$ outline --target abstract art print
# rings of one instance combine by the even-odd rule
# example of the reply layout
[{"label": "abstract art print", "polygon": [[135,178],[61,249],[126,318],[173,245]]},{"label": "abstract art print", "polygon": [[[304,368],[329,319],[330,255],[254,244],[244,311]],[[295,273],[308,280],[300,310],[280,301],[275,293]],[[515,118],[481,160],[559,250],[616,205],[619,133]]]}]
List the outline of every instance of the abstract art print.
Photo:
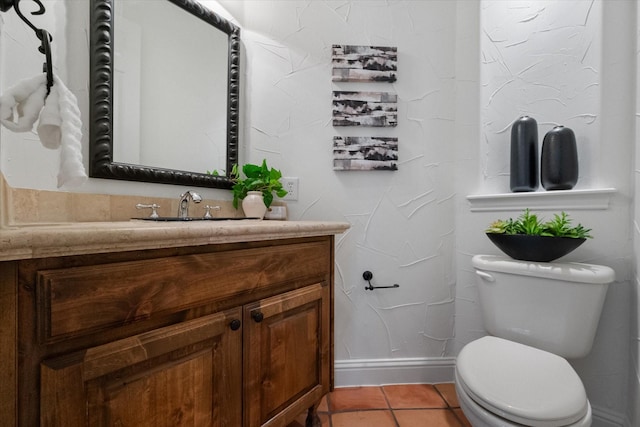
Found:
[{"label": "abstract art print", "polygon": [[364,46],[344,45],[332,45],[332,64],[333,68],[332,77],[332,81],[339,82],[395,82],[397,70],[397,47]]},{"label": "abstract art print", "polygon": [[360,126],[383,127],[393,127],[397,126],[397,97],[396,93],[380,92],[333,91],[333,126]]},{"label": "abstract art print", "polygon": [[359,171],[382,170],[397,170],[398,150],[398,138],[392,137],[353,137],[335,136],[333,139],[333,156],[334,170],[350,170]]}]

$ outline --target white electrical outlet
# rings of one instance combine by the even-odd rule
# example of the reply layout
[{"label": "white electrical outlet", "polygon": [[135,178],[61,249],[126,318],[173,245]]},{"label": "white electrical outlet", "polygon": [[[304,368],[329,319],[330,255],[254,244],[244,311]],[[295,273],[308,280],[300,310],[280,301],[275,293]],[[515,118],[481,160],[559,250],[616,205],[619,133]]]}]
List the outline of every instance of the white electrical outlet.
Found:
[{"label": "white electrical outlet", "polygon": [[297,177],[282,177],[281,180],[283,187],[287,192],[287,195],[282,198],[282,200],[298,200],[298,196],[299,192],[298,188],[299,180]]}]

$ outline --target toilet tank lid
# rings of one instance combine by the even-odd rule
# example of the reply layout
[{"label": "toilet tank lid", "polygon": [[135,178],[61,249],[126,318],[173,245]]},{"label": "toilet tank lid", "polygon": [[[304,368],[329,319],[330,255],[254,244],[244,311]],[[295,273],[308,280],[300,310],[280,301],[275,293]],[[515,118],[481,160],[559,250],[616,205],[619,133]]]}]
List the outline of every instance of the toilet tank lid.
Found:
[{"label": "toilet tank lid", "polygon": [[585,283],[600,284],[612,283],[615,279],[615,273],[610,267],[598,265],[582,263],[538,262],[516,260],[505,256],[485,255],[475,255],[472,259],[472,264],[474,268],[481,270],[552,279]]}]

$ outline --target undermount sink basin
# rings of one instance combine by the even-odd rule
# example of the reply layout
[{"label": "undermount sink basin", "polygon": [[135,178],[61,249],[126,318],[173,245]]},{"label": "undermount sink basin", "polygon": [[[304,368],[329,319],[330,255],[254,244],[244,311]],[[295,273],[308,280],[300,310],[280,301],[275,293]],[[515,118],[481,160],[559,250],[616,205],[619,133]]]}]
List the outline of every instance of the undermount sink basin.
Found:
[{"label": "undermount sink basin", "polygon": [[154,218],[148,217],[143,218],[132,218],[136,220],[159,221],[164,221],[168,222],[173,221],[182,221],[180,222],[189,221],[220,221],[243,220],[247,220],[258,219],[260,218],[246,217],[214,217],[210,218],[198,217],[158,217]]}]

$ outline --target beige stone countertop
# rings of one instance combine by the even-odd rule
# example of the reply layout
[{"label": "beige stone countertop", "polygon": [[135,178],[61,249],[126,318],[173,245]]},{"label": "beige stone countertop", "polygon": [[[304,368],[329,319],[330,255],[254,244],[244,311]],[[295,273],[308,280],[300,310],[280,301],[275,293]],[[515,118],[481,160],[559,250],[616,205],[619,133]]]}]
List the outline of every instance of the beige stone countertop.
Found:
[{"label": "beige stone countertop", "polygon": [[0,261],[73,255],[114,252],[200,245],[271,240],[289,238],[311,237],[344,233],[350,226],[347,222],[315,221],[232,220],[214,221],[177,221],[173,222],[157,221],[132,220],[119,222],[86,222],[15,226],[0,229]]}]

